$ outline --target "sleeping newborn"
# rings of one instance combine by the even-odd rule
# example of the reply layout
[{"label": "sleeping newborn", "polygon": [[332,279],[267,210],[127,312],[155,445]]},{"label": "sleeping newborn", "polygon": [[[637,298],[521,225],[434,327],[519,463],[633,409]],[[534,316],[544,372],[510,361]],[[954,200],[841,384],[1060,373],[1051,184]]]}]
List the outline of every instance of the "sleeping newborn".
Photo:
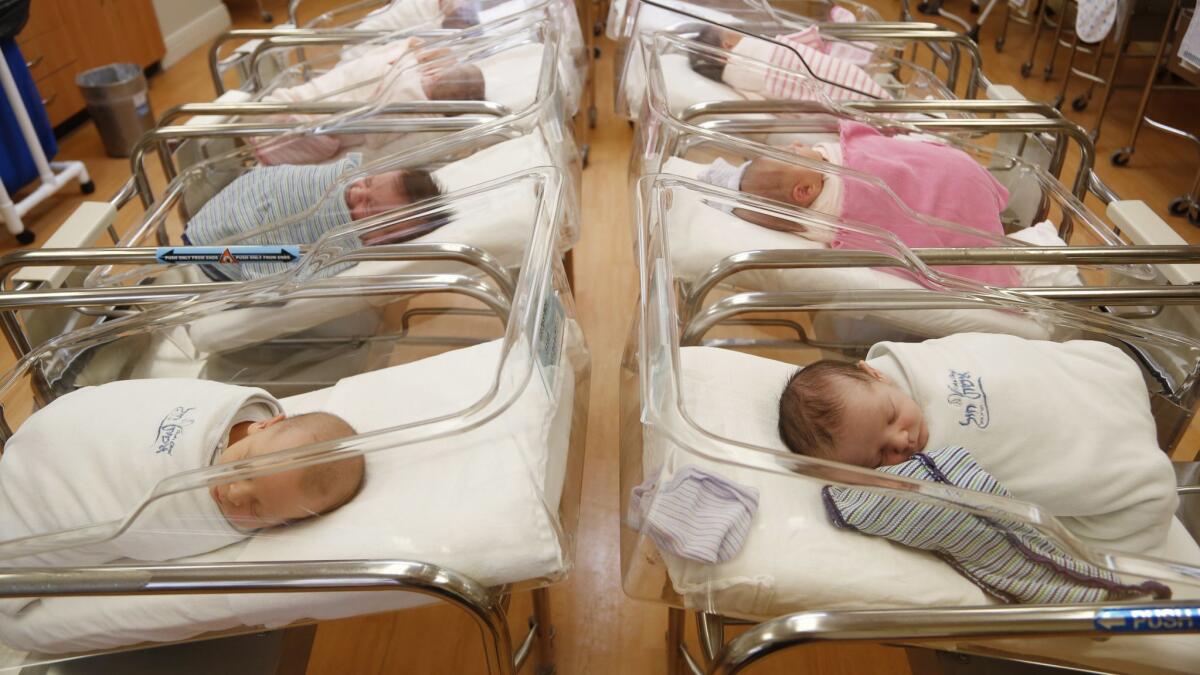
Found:
[{"label": "sleeping newborn", "polygon": [[[276,452],[354,435],[356,431],[341,418],[324,412],[287,417],[276,400],[263,390],[201,380],[155,379],[120,381],[76,390],[60,397],[29,417],[5,445],[0,465],[0,559],[9,565],[89,565],[122,559],[169,560],[219,549],[259,531],[332,511],[355,497],[365,475],[361,455],[206,487],[193,473],[213,465],[230,464]],[[14,539],[72,531],[77,540],[60,543],[43,539],[14,543]]]},{"label": "sleeping newborn", "polygon": [[[441,190],[427,170],[405,169],[370,175],[348,184],[341,178],[359,167],[362,157],[352,153],[342,160],[324,165],[275,166],[253,169],[234,180],[206,203],[189,222],[182,236],[186,244],[201,246],[227,244],[259,245],[312,244],[329,231],[396,208],[440,195]],[[203,265],[202,269],[213,280],[249,280],[287,270],[291,264],[284,262]],[[395,226],[374,230],[361,241],[367,245],[402,242],[425,234],[440,226],[444,221],[409,219]],[[358,239],[346,237],[348,245],[357,246]],[[337,269],[331,267],[326,273],[336,273]]]},{"label": "sleeping newborn", "polygon": [[[366,46],[359,55],[342,61],[328,71],[301,84],[272,91],[260,100],[271,103],[339,102],[379,105],[420,101],[486,101],[486,85],[482,70],[477,65],[452,62],[445,49],[422,49],[424,42],[418,38],[407,38],[379,45]],[[373,147],[385,144],[395,134],[371,134],[319,135],[303,134],[254,141],[257,156],[263,164],[290,164],[311,163],[330,158],[349,147],[365,143]],[[312,119],[302,115],[290,115],[286,121],[303,122]]]},{"label": "sleeping newborn", "polygon": [[[700,30],[697,41],[747,58],[731,60],[693,52],[689,56],[690,67],[697,73],[709,79],[729,85],[750,99],[812,99],[816,91],[834,100],[889,99],[893,97],[860,67],[871,60],[871,48],[841,43],[828,43],[820,37],[817,27],[813,26],[792,34],[772,37],[775,42],[745,36],[741,33],[720,27],[710,26]],[[820,80],[807,76],[810,72]]]},{"label": "sleeping newborn", "polygon": [[[1009,192],[990,172],[966,152],[940,142],[887,136],[869,125],[844,120],[839,123],[839,141],[811,146],[793,145],[788,148],[800,156],[873,176],[879,182],[863,180],[760,156],[736,167],[718,158],[698,179],[712,184],[817,211],[849,221],[869,224],[894,234],[904,245],[913,248],[997,247],[1005,234],[1000,216],[1008,202]],[[739,209],[734,214],[759,226],[792,232],[837,248],[885,250],[878,241],[842,228],[833,234],[807,230],[790,221]],[[1014,266],[945,266],[938,269],[989,285],[1011,287],[1020,285]],[[929,219],[943,220],[953,226],[931,227]]]},{"label": "sleeping newborn", "polygon": [[864,361],[855,364],[827,359],[815,362],[798,371],[789,379],[779,402],[779,430],[781,438],[792,452],[869,468],[899,464],[925,448],[930,434],[922,412],[917,402],[885,375]]}]

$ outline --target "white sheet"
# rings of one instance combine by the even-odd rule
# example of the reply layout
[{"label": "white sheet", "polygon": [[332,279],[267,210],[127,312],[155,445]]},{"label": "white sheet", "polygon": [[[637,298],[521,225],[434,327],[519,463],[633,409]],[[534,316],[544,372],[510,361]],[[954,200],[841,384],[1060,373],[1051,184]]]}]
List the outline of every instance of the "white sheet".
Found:
[{"label": "white sheet", "polygon": [[[759,507],[742,553],[724,564],[710,566],[664,555],[670,583],[690,607],[750,618],[766,618],[808,609],[851,609],[969,605],[987,605],[990,601],[978,588],[930,554],[903,547],[888,541],[834,528],[826,519],[819,493],[821,481],[701,459],[666,442],[665,448],[644,458],[647,473],[662,465],[671,473],[690,464],[759,490]],[[778,394],[795,367],[790,364],[720,349],[690,346],[681,350],[683,403],[689,416],[708,432],[785,452],[777,433]],[[1130,671],[1129,663],[1138,663],[1137,672],[1193,672],[1200,661],[1200,643],[1191,636],[1142,638],[1099,642],[1088,639],[1004,641],[1011,654],[1030,652],[1058,658],[1083,658],[1093,667]],[[1167,542],[1156,553],[1173,561],[1200,564],[1200,549],[1178,521],[1173,521]],[[744,450],[729,449],[730,457],[750,466],[778,467],[772,458]],[[1196,589],[1174,586],[1175,598],[1200,597]]]},{"label": "white sheet", "polygon": [[[443,563],[488,585],[559,576],[566,571],[554,517],[563,483],[574,387],[570,369],[558,368],[549,390],[536,370],[513,407],[494,420],[461,436],[369,454],[365,490],[342,509],[271,536],[263,535],[207,555],[186,560],[195,562],[351,558],[400,558]],[[305,618],[326,619],[408,607],[432,601],[424,596],[390,591],[311,594],[48,598],[29,608],[18,622],[0,617],[0,640],[14,648],[50,652],[111,648],[140,642],[181,640],[211,631],[263,624],[276,626]],[[282,405],[292,414],[321,409],[345,416],[362,432],[458,412],[485,392],[495,375],[501,343],[495,341],[343,380],[334,388],[285,399]]]},{"label": "white sheet", "polygon": [[[669,109],[676,114],[697,103],[712,101],[725,101],[744,100],[744,96],[728,85],[702,76],[692,71],[686,54],[667,54],[659,56],[664,78],[667,83],[666,92]],[[629,57],[632,61],[629,65],[624,82],[626,98],[632,115],[636,118],[641,112],[643,99],[648,89],[646,70],[642,63],[641,50],[631,44],[631,49],[636,50]],[[744,115],[741,119],[760,117],[769,118],[771,115]],[[688,83],[684,87],[679,83]]]},{"label": "white sheet", "polygon": [[[192,343],[201,352],[224,353],[320,325],[331,320],[369,309],[379,303],[394,299],[385,297],[343,297],[295,300],[283,306],[252,307],[216,313],[193,321],[188,328]],[[519,266],[536,213],[537,200],[531,190],[519,190],[511,187],[491,193],[503,199],[503,204],[485,205],[480,197],[464,202],[473,208],[458,210],[451,222],[413,241],[469,244],[487,251],[506,267]],[[555,164],[540,134],[534,133],[500,143],[432,172],[447,194],[516,172],[539,166],[551,166]],[[361,262],[340,273],[338,277],[357,277],[420,273],[445,267],[435,262]]]},{"label": "white sheet", "polygon": [[[669,216],[669,236],[673,271],[679,277],[695,281],[718,261],[738,252],[760,249],[820,249],[827,245],[800,236],[754,225],[706,204],[698,194],[680,191],[672,204]],[[993,310],[912,310],[906,311],[873,311],[854,315],[875,319],[901,330],[928,336],[947,335],[962,332],[995,332],[1012,334],[1032,339],[1044,339],[1050,336],[1051,327],[1034,321],[1024,316]],[[921,287],[910,280],[868,268],[829,268],[825,269],[762,269],[739,273],[730,281],[738,288],[767,291],[796,290],[889,289],[912,289]],[[700,165],[677,158],[670,158],[664,165],[663,172],[694,178]],[[837,316],[851,318],[851,312],[841,312]]]}]

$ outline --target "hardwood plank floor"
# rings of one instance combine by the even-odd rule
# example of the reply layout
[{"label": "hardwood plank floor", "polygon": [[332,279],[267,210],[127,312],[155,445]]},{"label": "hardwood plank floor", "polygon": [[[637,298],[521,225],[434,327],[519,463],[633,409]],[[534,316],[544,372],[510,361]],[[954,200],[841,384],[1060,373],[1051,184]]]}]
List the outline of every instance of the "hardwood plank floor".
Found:
[{"label": "hardwood plank floor", "polygon": [[[577,308],[591,350],[593,384],[576,564],[569,581],[552,589],[558,672],[638,675],[664,672],[665,609],[629,599],[621,592],[618,541],[618,370],[635,296],[627,170],[627,158],[632,134],[628,124],[611,113],[613,46],[605,41],[597,73],[599,122],[591,137],[591,167],[584,172],[584,229],[575,257]],[[435,606],[397,613],[323,623],[319,628],[308,670],[310,675],[398,673],[466,674],[483,672],[477,632],[468,619],[449,607]],[[1136,99],[1134,93],[1117,93],[1099,145],[1100,174],[1121,196],[1143,198],[1190,242],[1200,244],[1200,230],[1166,214],[1166,202],[1186,189],[1199,159],[1193,148],[1155,132],[1145,132],[1131,166],[1116,170],[1103,158],[1125,142]],[[901,649],[868,645],[825,645],[770,658],[753,673],[909,673],[908,664]],[[1030,99],[1052,99],[1061,80],[1022,79],[1017,72],[1029,46],[1030,28],[1012,25],[1006,50],[997,55],[991,42],[999,20],[984,28],[984,69],[993,80],[1017,85]],[[150,97],[156,112],[184,102],[211,100],[213,94],[206,67],[206,50],[199,50],[150,81]],[[62,140],[60,157],[84,160],[97,185],[97,197],[106,198],[115,193],[129,175],[128,161],[106,158],[96,129],[89,123]],[[68,188],[28,215],[28,223],[43,242],[83,199]],[[1154,110],[1169,108],[1166,118],[1196,126],[1197,94],[1178,93],[1155,98]],[[522,634],[529,611],[528,593],[513,600],[511,616],[514,636]],[[261,27],[253,3],[241,2],[233,7],[236,27]],[[898,17],[898,0],[869,0],[890,19]],[[142,214],[135,205],[121,213],[122,229]],[[280,1],[267,3],[278,19],[285,14]],[[1137,79],[1141,65],[1134,63],[1123,77]],[[1090,125],[1095,111],[1071,115]],[[952,1],[949,9],[965,11],[966,1]],[[0,251],[15,246],[6,238]]]}]

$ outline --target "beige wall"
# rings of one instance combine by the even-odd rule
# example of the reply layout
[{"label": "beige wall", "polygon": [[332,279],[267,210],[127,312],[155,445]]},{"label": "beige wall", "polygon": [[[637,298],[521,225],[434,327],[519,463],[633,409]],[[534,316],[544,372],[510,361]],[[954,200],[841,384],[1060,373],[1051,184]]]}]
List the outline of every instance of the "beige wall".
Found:
[{"label": "beige wall", "polygon": [[162,61],[163,68],[168,68],[194,49],[208,45],[212,39],[228,28],[231,23],[229,12],[221,0],[152,0],[166,47],[166,53]]}]

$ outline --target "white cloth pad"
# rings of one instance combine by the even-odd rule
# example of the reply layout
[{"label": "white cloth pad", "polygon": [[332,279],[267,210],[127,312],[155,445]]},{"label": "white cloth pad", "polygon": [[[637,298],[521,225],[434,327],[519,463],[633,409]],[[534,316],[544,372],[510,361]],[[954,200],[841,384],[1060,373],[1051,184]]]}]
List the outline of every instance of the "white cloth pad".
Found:
[{"label": "white cloth pad", "polygon": [[[677,191],[668,216],[668,232],[674,274],[684,279],[695,280],[708,271],[720,260],[730,255],[751,250],[794,249],[823,249],[828,245],[799,236],[755,225],[706,203],[698,193]],[[994,310],[908,310],[904,311],[870,311],[857,316],[866,316],[902,330],[922,335],[943,335],[973,331],[1008,333],[1034,339],[1050,337],[1051,328],[1025,316]],[[908,279],[869,268],[827,268],[823,269],[768,269],[745,271],[731,278],[730,283],[739,288],[764,291],[870,289],[915,289],[921,287]],[[695,178],[705,165],[671,157],[664,163],[663,172]],[[838,312],[839,316],[850,318],[851,312]]]},{"label": "white cloth pad", "polygon": [[930,433],[928,447],[961,446],[1017,498],[1041,504],[1079,538],[1101,548],[1137,553],[1157,549],[1163,542],[1178,502],[1171,462],[1158,446],[1146,389],[1139,367],[1117,347],[1096,341],[1077,340],[1060,343],[1025,340],[1007,335],[961,334],[921,343],[877,343],[869,352],[868,361],[909,393],[921,407]]},{"label": "white cloth pad", "polygon": [[[389,301],[395,298],[357,296],[294,300],[283,306],[252,307],[219,312],[193,321],[188,328],[192,342],[199,352],[223,353],[317,326],[331,320],[371,308],[376,303]],[[485,204],[482,197],[475,197],[464,203],[448,224],[411,241],[468,244],[485,250],[507,267],[519,266],[536,215],[537,199],[532,190],[515,185],[487,193],[501,203]],[[497,144],[433,171],[433,176],[447,194],[530,168],[555,164],[540,134],[534,133]],[[445,269],[436,263],[372,261],[359,263],[339,274],[341,278],[422,273],[434,269]]]},{"label": "white cloth pad", "polygon": [[[661,480],[690,465],[759,490],[759,506],[741,554],[722,564],[708,565],[663,555],[670,583],[689,607],[736,616],[764,619],[795,611],[986,605],[991,603],[982,591],[931,554],[833,527],[826,517],[819,492],[824,482],[783,472],[773,457],[730,446],[724,455],[710,460],[686,452],[669,441],[671,434],[655,434],[661,441],[643,460],[647,477],[662,467]],[[795,365],[717,348],[689,347],[681,349],[681,399],[688,417],[708,433],[786,453],[777,431],[778,396]],[[1005,641],[1010,654],[1036,653],[1074,660],[1083,659],[1097,668],[1128,672],[1130,663],[1138,663],[1137,672],[1192,672],[1200,659],[1200,643],[1190,636],[1114,639],[1103,643],[1088,639]],[[1200,549],[1177,520],[1173,522],[1166,543],[1151,553],[1166,559],[1200,565]],[[644,568],[645,578],[625,578],[627,588],[645,582],[656,596],[663,581]],[[1194,588],[1173,586],[1176,598],[1200,597]],[[1079,466],[1067,475],[1076,476],[1089,467]]]},{"label": "white cloth pad", "polygon": [[[562,490],[573,401],[574,380],[568,368],[555,368],[556,376],[544,381],[536,369],[512,406],[495,419],[462,434],[368,454],[365,487],[350,503],[331,513],[272,533],[264,533],[217,552],[177,562],[284,561],[310,559],[409,559],[441,564],[489,585],[558,577],[566,571],[556,513]],[[14,648],[55,653],[116,647],[147,641],[176,641],[212,631],[259,625],[275,627],[306,618],[322,620],[404,608],[433,601],[425,596],[395,591],[306,594],[145,596],[78,598],[43,598],[15,619],[0,616],[0,640]],[[363,433],[458,413],[483,396],[494,382],[502,344],[496,341],[345,379],[331,388],[282,400],[289,415],[321,410],[341,415]],[[510,358],[527,359],[518,348]]]}]

